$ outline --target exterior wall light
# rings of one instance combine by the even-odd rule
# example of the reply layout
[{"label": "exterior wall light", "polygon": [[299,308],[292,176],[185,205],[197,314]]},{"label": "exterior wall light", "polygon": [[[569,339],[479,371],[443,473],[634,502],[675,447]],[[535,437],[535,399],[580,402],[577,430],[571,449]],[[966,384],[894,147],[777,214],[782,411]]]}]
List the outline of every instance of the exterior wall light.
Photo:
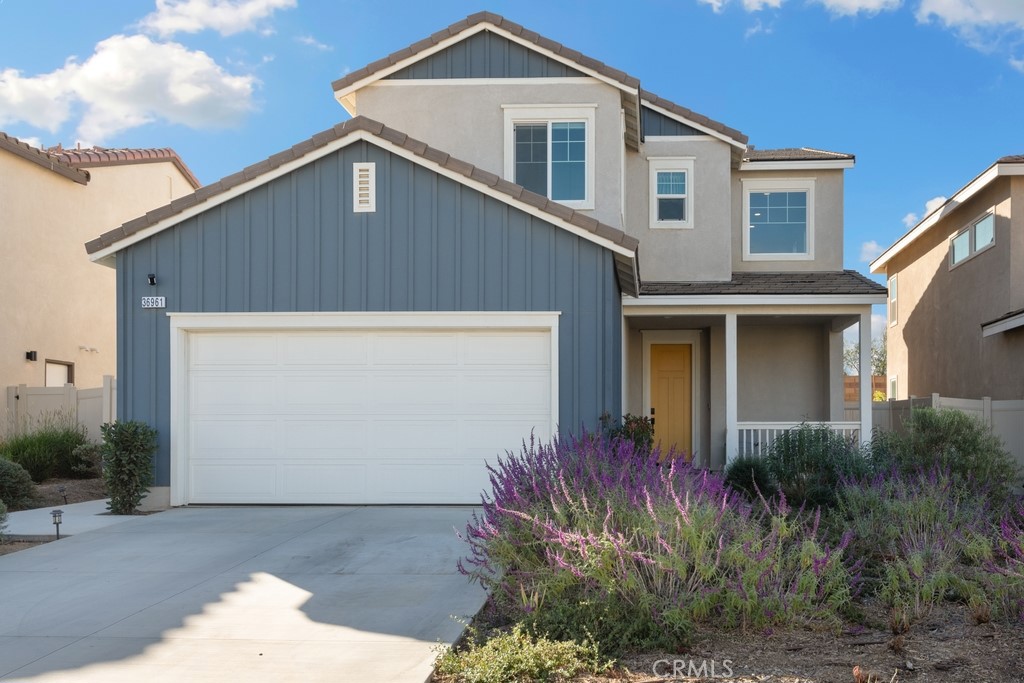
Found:
[{"label": "exterior wall light", "polygon": [[147,275],[147,280],[149,285],[154,287],[157,283],[156,275],[152,273],[151,273]]},{"label": "exterior wall light", "polygon": [[27,361],[36,361],[37,359],[37,352],[35,351],[28,351],[25,353],[25,357]]}]

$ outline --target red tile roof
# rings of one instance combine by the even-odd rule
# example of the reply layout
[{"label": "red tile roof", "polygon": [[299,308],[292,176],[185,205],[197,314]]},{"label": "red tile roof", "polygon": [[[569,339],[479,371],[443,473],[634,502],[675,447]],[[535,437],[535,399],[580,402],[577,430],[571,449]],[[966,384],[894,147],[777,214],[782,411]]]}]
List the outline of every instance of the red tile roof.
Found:
[{"label": "red tile roof", "polygon": [[145,149],[109,149],[101,147],[66,149],[59,145],[48,149],[46,153],[68,165],[77,168],[101,167],[130,164],[169,162],[173,163],[194,188],[199,188],[201,184],[177,153],[173,149],[167,148]]},{"label": "red tile roof", "polygon": [[67,163],[6,133],[0,132],[0,150],[4,150],[56,173],[82,185],[87,184],[90,178],[89,173]]}]

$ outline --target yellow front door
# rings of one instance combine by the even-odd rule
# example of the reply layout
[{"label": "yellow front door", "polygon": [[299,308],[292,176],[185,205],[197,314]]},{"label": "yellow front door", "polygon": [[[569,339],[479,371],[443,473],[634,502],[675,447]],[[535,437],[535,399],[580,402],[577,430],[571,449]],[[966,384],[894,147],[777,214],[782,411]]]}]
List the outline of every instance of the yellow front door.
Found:
[{"label": "yellow front door", "polygon": [[688,344],[652,344],[650,348],[651,417],[654,421],[655,444],[660,444],[662,453],[666,453],[672,448],[679,454],[684,454],[688,462],[692,456],[692,346]]}]

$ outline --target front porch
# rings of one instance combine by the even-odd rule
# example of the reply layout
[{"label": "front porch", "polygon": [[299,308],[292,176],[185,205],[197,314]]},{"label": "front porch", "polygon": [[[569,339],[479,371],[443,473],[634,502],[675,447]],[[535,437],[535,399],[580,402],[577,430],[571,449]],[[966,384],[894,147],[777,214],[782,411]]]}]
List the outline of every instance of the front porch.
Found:
[{"label": "front porch", "polygon": [[[857,296],[644,296],[623,300],[623,412],[650,416],[655,422],[655,440],[686,454],[698,465],[718,470],[738,455],[763,455],[777,435],[802,423],[823,424],[858,442],[869,438],[872,431],[870,377],[871,305],[885,296],[874,293]],[[859,410],[847,411],[843,393],[843,333],[852,326],[859,326],[861,380]]]}]

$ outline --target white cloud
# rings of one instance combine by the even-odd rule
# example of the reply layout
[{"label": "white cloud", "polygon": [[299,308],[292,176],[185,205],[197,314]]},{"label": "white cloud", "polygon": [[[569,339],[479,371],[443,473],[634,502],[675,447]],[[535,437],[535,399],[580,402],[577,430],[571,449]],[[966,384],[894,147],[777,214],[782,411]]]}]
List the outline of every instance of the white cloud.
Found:
[{"label": "white cloud", "polygon": [[[785,0],[742,0],[742,6],[747,12],[759,11],[766,8],[780,8],[782,4]],[[715,13],[721,13],[730,0],[699,0],[699,2],[710,6]]]},{"label": "white cloud", "polygon": [[951,27],[1008,24],[1012,24],[1024,29],[1024,4],[1019,0],[922,0],[916,14],[919,21],[926,22],[934,18]]},{"label": "white cloud", "polygon": [[725,4],[729,0],[698,0],[702,3],[710,6],[712,10],[716,13],[721,13]]},{"label": "white cloud", "polygon": [[1019,72],[1024,73],[1024,58],[1020,59],[1010,58],[1009,61],[1010,66]]},{"label": "white cloud", "polygon": [[[73,107],[84,109],[76,131],[79,137],[92,143],[99,143],[125,130],[157,120],[199,128],[219,127],[237,123],[252,107],[252,95],[257,82],[254,76],[229,74],[204,52],[192,51],[177,43],[157,43],[142,35],[116,35],[97,44],[94,54],[81,64],[70,59],[63,67],[50,73],[26,78],[11,69],[0,74],[0,121],[22,121],[54,132],[71,117]],[[49,99],[42,107],[39,92],[46,92]]]},{"label": "white cloud", "polygon": [[208,29],[213,30],[225,36],[247,31],[259,31],[263,36],[274,31],[261,23],[278,10],[294,8],[298,0],[156,0],[156,11],[143,18],[138,25],[144,30],[165,37],[180,33],[195,33]]},{"label": "white cloud", "polygon": [[860,259],[863,262],[869,263],[879,256],[884,251],[884,247],[878,244],[874,239],[861,244]]},{"label": "white cloud", "polygon": [[917,224],[920,220],[918,215],[912,212],[905,214],[902,220],[903,225],[908,229],[912,227]]},{"label": "white cloud", "polygon": [[304,35],[296,37],[296,41],[300,43],[314,48],[321,51],[333,51],[333,47],[317,40],[312,35]]},{"label": "white cloud", "polygon": [[773,33],[774,29],[772,25],[765,26],[759,18],[755,23],[745,31],[744,38],[747,39],[759,34],[769,35]]},{"label": "white cloud", "polygon": [[883,11],[897,10],[902,4],[902,0],[814,0],[824,6],[832,13],[839,16],[853,16],[861,13],[873,15]]},{"label": "white cloud", "polygon": [[931,213],[943,205],[948,199],[944,196],[936,196],[926,202],[925,207],[925,216]]}]

